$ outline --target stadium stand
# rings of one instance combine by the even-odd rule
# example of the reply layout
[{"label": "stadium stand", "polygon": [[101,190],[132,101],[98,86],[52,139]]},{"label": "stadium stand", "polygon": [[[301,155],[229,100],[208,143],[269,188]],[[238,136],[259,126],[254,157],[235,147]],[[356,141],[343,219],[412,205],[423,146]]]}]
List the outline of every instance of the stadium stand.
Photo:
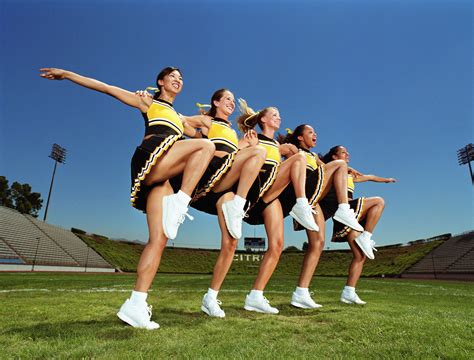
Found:
[{"label": "stadium stand", "polygon": [[40,221],[30,216],[21,214],[15,210],[0,206],[0,270],[24,270],[102,272],[114,272],[114,268],[92,249],[87,246],[83,241],[71,232]]},{"label": "stadium stand", "polygon": [[441,245],[429,253],[422,259],[404,272],[401,277],[410,278],[424,278],[449,279],[470,280],[474,279],[474,231],[470,231],[450,238]]}]

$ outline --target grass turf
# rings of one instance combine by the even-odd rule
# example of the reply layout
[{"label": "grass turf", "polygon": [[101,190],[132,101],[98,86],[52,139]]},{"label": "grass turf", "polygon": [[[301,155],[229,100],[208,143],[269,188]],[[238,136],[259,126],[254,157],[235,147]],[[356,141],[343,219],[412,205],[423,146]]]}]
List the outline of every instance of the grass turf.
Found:
[{"label": "grass turf", "polygon": [[219,296],[226,312],[226,319],[211,318],[200,311],[200,303],[210,281],[210,275],[183,275],[159,274],[150,293],[149,302],[155,306],[153,319],[160,323],[161,329],[154,331],[135,329],[123,324],[115,315],[122,302],[129,296],[135,277],[130,274],[115,275],[34,273],[0,273],[0,316],[2,323],[0,330],[0,358],[103,358],[108,359],[149,358],[200,358],[204,359],[237,358],[323,358],[342,359],[353,358],[376,359],[470,359],[474,358],[472,320],[473,283],[388,279],[362,279],[358,291],[361,298],[369,303],[364,306],[344,305],[337,300],[346,279],[317,277],[313,280],[314,298],[325,307],[319,310],[302,310],[291,307],[289,303],[297,276],[274,275],[265,293],[273,306],[280,308],[280,314],[275,316],[243,311],[243,301],[246,293],[251,287],[254,276],[229,275]]}]

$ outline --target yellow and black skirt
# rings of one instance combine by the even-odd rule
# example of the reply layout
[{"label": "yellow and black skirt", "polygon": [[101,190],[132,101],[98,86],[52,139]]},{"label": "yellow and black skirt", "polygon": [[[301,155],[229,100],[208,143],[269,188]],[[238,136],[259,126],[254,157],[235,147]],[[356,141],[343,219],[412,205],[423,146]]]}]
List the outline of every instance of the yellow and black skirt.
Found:
[{"label": "yellow and black skirt", "polygon": [[143,182],[146,177],[150,172],[157,161],[174,143],[182,138],[182,135],[173,133],[175,134],[156,134],[146,139],[144,139],[140,146],[137,147],[131,161],[131,205],[137,209],[146,212],[147,198],[150,191],[158,184],[146,185]]},{"label": "yellow and black skirt", "polygon": [[[349,227],[333,219],[333,232],[331,242],[347,242],[347,236],[352,229]],[[357,219],[360,224],[365,228],[365,219],[361,219],[364,206],[364,197],[349,201],[350,208],[354,210]]]},{"label": "yellow and black skirt", "polygon": [[270,203],[264,202],[262,198],[265,193],[275,181],[278,171],[279,166],[277,165],[264,164],[257,178],[252,185],[248,193],[246,205],[247,212],[244,221],[249,224],[254,225],[263,224],[263,212]]},{"label": "yellow and black skirt", "polygon": [[[314,170],[307,170],[306,177],[305,191],[308,198],[309,203],[312,207],[316,205],[319,201],[322,193],[323,188],[324,176],[324,168],[321,166]],[[279,197],[282,207],[284,217],[288,216],[292,208],[296,202],[296,195],[294,190],[294,186],[290,183],[285,189]]]},{"label": "yellow and black skirt", "polygon": [[[230,189],[217,193],[213,192],[212,189],[215,185],[231,168],[237,152],[233,152],[223,157],[214,156],[204,174],[200,180],[193,194],[190,206],[196,209],[213,215],[217,215],[216,204],[220,197],[227,192],[234,191],[236,190],[236,185]],[[170,182],[175,190],[180,188],[182,177],[177,179],[173,178]]]}]

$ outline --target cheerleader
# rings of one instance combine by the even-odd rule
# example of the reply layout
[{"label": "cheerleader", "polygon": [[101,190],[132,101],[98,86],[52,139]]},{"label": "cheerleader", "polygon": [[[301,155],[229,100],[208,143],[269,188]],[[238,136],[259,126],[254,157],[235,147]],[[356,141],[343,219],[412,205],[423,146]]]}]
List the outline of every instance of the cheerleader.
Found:
[{"label": "cheerleader", "polygon": [[[234,95],[228,89],[220,89],[213,94],[209,111],[197,116],[185,117],[187,126],[191,127],[190,133],[194,131],[194,136],[202,136],[207,138],[215,144],[216,152],[209,166],[199,184],[190,206],[207,213],[215,215],[222,210],[227,229],[232,237],[237,240],[242,236],[242,220],[245,214],[244,209],[248,193],[266,159],[266,149],[258,145],[258,141],[255,131],[247,131],[243,138],[239,141],[236,133],[229,119],[235,108],[235,102]],[[231,199],[216,207],[216,204],[222,195],[234,186],[235,196]]]},{"label": "cheerleader", "polygon": [[[264,224],[268,239],[268,248],[261,263],[258,275],[250,292],[246,297],[244,309],[263,313],[278,314],[278,310],[270,305],[269,301],[263,296],[263,291],[276,267],[282,251],[284,241],[283,214],[281,205],[278,197],[291,181],[296,195],[295,203],[290,212],[291,216],[299,223],[311,231],[318,231],[318,227],[314,221],[312,210],[306,197],[304,184],[306,179],[306,160],[304,154],[300,153],[293,144],[279,144],[274,138],[275,132],[279,129],[281,121],[278,109],[269,107],[257,112],[248,107],[245,101],[241,100],[239,105],[242,114],[238,119],[239,129],[244,132],[252,129],[258,124],[262,131],[258,136],[259,144],[267,149],[267,157],[260,176],[253,186],[252,197],[250,197],[248,215],[243,221],[252,224]],[[281,163],[281,155],[286,156],[286,160]]]},{"label": "cheerleader", "polygon": [[[373,175],[355,175],[349,174],[348,179],[348,195],[350,199],[350,205],[354,210],[358,219],[364,224],[364,232],[359,232],[355,231],[337,221],[334,220],[332,242],[348,242],[353,254],[353,259],[349,267],[349,272],[347,282],[341,294],[340,300],[345,303],[362,305],[366,303],[360,299],[355,290],[356,286],[361,274],[366,257],[370,259],[374,259],[375,243],[372,239],[372,233],[381,216],[384,209],[384,199],[380,197],[358,198],[353,200],[353,195],[355,188],[355,183],[370,181],[376,182],[391,183],[397,181],[393,178],[386,178]],[[342,161],[349,163],[350,155],[344,146],[339,145],[331,148],[327,154],[323,157],[323,161],[329,164],[334,161]],[[320,203],[325,218],[328,219],[334,210],[334,193],[330,192]]]},{"label": "cheerleader", "polygon": [[[221,233],[221,247],[219,255],[213,270],[213,275],[210,286],[202,298],[201,310],[209,316],[224,318],[225,313],[220,306],[221,302],[217,297],[226,276],[232,264],[234,254],[238,244],[237,240],[241,237],[242,219],[245,215],[244,208],[249,191],[258,176],[266,158],[267,152],[265,148],[258,145],[257,134],[253,131],[247,131],[239,142],[228,118],[235,110],[235,102],[233,94],[229,90],[221,89],[214,93],[211,99],[211,108],[202,116],[186,117],[187,123],[194,128],[195,136],[204,136],[211,140],[216,146],[216,152],[208,170],[201,180],[200,187],[191,203],[192,207],[210,214],[217,215]],[[228,191],[232,188],[235,193]]]},{"label": "cheerleader", "polygon": [[[192,192],[206,169],[214,153],[215,147],[209,140],[201,139],[178,141],[184,133],[184,125],[179,114],[173,108],[174,99],[182,91],[183,81],[181,72],[178,68],[167,67],[158,74],[156,82],[158,90],[153,99],[145,98],[123,89],[66,70],[51,68],[42,68],[40,76],[50,80],[61,80],[66,79],[81,86],[107,94],[126,104],[140,110],[145,122],[145,135],[141,144],[137,148],[132,158],[131,167],[132,182],[131,189],[131,205],[146,213],[149,232],[149,241],[142,253],[137,269],[137,278],[134,290],[122,306],[117,315],[123,321],[134,327],[151,330],[159,328],[159,324],[151,320],[151,306],[146,305],[147,293],[156,274],[167,239],[175,239],[179,226],[186,216]],[[182,173],[183,177],[181,189],[174,195],[168,180]]]},{"label": "cheerleader", "polygon": [[[312,299],[308,289],[311,278],[324,246],[325,228],[325,220],[317,203],[326,196],[331,189],[336,194],[335,201],[336,211],[332,215],[351,228],[361,231],[364,230],[357,221],[353,210],[349,208],[347,188],[348,169],[347,163],[341,160],[324,164],[315,153],[309,151],[316,146],[317,135],[311,125],[303,124],[297,127],[285,137],[281,137],[281,142],[293,144],[305,154],[307,164],[306,193],[312,195],[308,198],[310,205],[315,208],[315,222],[321,230],[317,233],[309,231],[307,233],[309,248],[304,259],[303,268],[298,285],[293,293],[291,303],[294,306],[302,308],[317,308],[321,306]],[[295,195],[292,187],[287,187],[279,198],[283,208],[283,213],[285,217],[289,214],[290,204],[294,201]],[[299,231],[301,227],[295,226]]]}]

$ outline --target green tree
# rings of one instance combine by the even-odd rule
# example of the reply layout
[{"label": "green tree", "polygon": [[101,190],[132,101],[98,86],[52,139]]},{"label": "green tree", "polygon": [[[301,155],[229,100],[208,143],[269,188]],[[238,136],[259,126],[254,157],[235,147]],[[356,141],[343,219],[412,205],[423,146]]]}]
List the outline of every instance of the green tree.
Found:
[{"label": "green tree", "polygon": [[11,196],[11,191],[9,187],[8,181],[5,176],[0,176],[0,205],[6,207],[13,208],[13,202]]},{"label": "green tree", "polygon": [[43,201],[40,193],[32,192],[31,186],[28,184],[21,184],[15,181],[9,188],[8,181],[5,176],[0,176],[0,205],[12,208],[22,213],[31,215],[38,218],[38,213],[42,206]]}]

